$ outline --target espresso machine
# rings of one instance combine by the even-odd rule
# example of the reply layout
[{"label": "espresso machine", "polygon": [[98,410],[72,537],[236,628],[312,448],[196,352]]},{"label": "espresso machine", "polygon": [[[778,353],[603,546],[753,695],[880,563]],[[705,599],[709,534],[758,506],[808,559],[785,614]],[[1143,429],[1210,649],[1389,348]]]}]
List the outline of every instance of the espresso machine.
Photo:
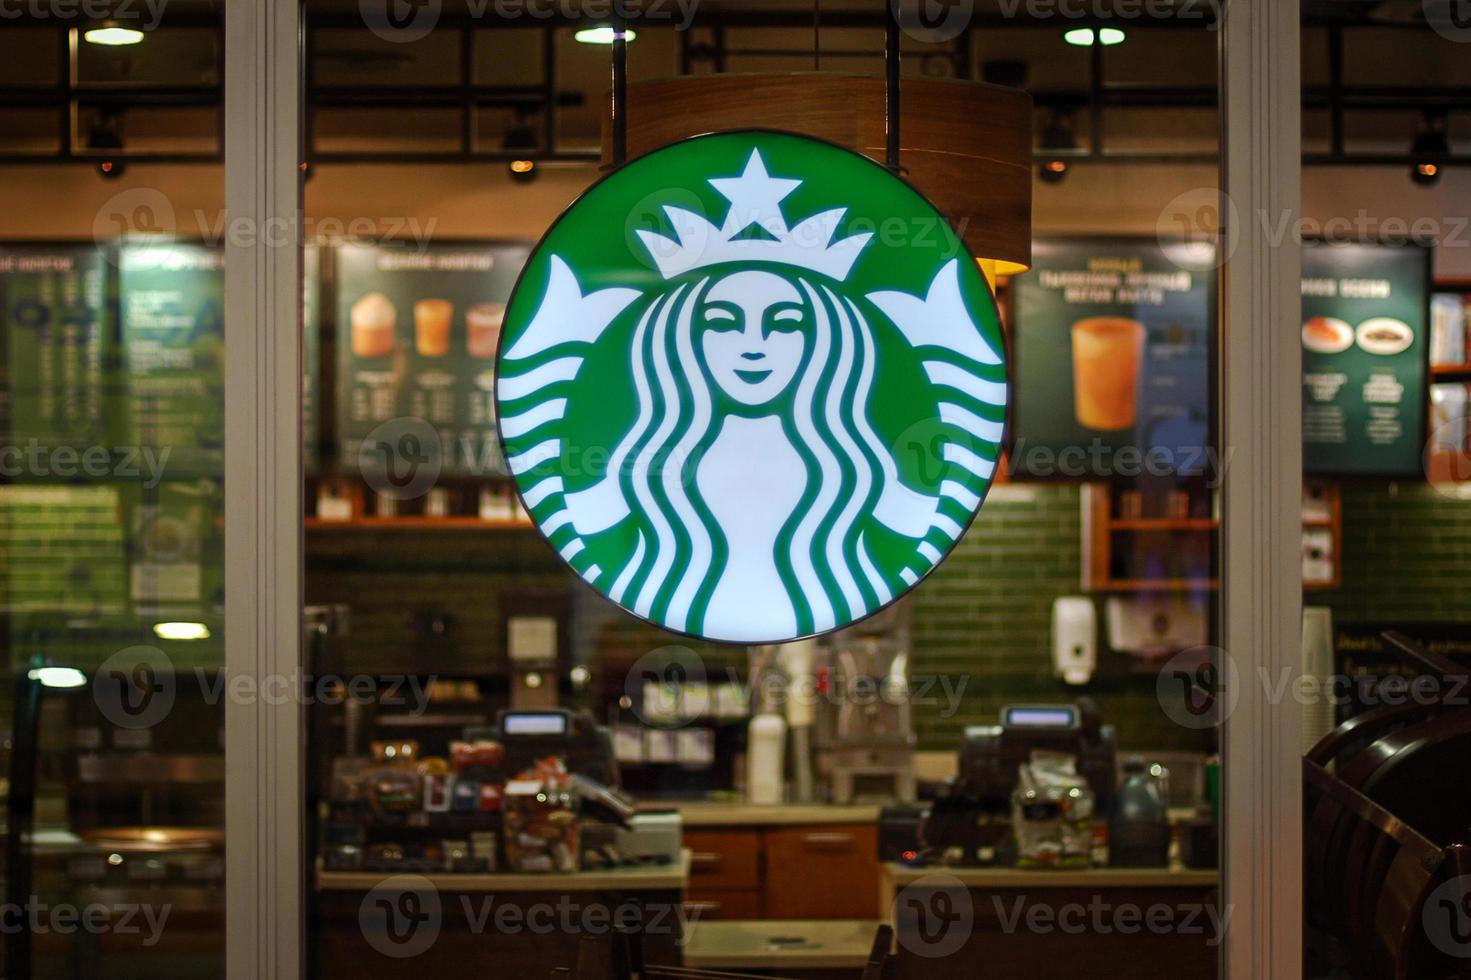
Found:
[{"label": "espresso machine", "polygon": [[827,779],[834,803],[849,803],[865,799],[911,801],[917,797],[913,753],[916,741],[912,728],[909,684],[910,602],[902,599],[878,614],[827,637],[817,651],[816,680],[817,705],[816,748],[819,772]]}]

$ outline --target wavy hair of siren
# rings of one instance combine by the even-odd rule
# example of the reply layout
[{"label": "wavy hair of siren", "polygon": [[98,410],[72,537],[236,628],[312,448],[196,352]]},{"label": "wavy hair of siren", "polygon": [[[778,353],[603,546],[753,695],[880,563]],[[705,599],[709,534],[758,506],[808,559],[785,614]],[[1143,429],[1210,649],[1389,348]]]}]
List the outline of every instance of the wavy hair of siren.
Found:
[{"label": "wavy hair of siren", "polygon": [[[808,491],[780,534],[775,562],[795,598],[799,634],[825,631],[844,620],[860,618],[891,600],[896,586],[883,580],[866,552],[859,516],[871,507],[895,466],[866,416],[875,372],[875,344],[870,324],[854,303],[805,275],[794,278],[812,313],[812,336],[799,377],[790,393],[792,441],[808,471]],[[638,406],[635,424],[613,453],[626,499],[639,502],[634,514],[643,542],[615,579],[609,595],[645,618],[658,618],[697,633],[718,578],[725,544],[693,477],[700,447],[708,446],[718,416],[709,369],[694,352],[694,314],[715,278],[707,276],[662,294],[644,308],[634,332],[629,366]]]}]

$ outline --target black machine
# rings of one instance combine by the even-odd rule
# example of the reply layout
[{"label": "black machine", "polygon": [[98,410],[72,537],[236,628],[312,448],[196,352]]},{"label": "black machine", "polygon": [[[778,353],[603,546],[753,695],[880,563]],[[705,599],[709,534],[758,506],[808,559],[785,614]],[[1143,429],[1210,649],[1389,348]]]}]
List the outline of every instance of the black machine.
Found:
[{"label": "black machine", "polygon": [[1094,792],[1096,813],[1109,814],[1116,791],[1116,744],[1113,726],[1104,724],[1094,701],[1083,697],[1071,705],[1019,705],[1002,708],[999,725],[970,726],[965,729],[957,776],[946,795],[934,802],[922,828],[923,848],[933,859],[948,856],[967,864],[995,862],[1009,863],[1011,796],[1018,782],[1018,769],[1036,749],[1066,753],[1076,758],[1076,767]]},{"label": "black machine", "polygon": [[578,712],[557,708],[529,710],[503,710],[498,713],[495,725],[488,729],[470,729],[465,732],[467,738],[487,738],[497,740],[503,745],[505,754],[501,769],[511,777],[548,755],[564,758],[567,770],[606,787],[617,788],[621,784],[610,733],[586,711]]},{"label": "black machine", "polygon": [[1116,788],[1115,737],[1113,726],[1102,723],[1097,705],[1089,698],[1081,698],[1072,705],[1021,705],[1002,708],[999,725],[969,726],[965,729],[956,788],[966,797],[984,806],[1007,809],[1018,780],[1018,767],[1029,759],[1033,750],[1042,749],[1074,755],[1079,774],[1086,778],[1095,796],[1097,812],[1108,814]]}]

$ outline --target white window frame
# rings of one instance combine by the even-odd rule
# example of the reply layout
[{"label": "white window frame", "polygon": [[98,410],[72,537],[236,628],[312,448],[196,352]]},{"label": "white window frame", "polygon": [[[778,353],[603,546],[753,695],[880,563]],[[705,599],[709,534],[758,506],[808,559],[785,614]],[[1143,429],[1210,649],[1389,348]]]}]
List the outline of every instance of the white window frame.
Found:
[{"label": "white window frame", "polygon": [[1222,645],[1236,667],[1237,687],[1223,732],[1223,913],[1230,912],[1222,975],[1233,980],[1293,980],[1302,974],[1302,853],[1300,709],[1292,697],[1269,701],[1278,679],[1300,674],[1301,622],[1301,349],[1296,326],[1301,317],[1300,246],[1291,236],[1273,243],[1269,232],[1283,215],[1295,220],[1300,210],[1301,159],[1300,0],[1227,0],[1221,46],[1223,209],[1227,231],[1221,347],[1222,444],[1227,451],[1223,492]]},{"label": "white window frame", "polygon": [[[227,218],[225,317],[225,572],[226,576],[225,661],[227,679],[252,678],[249,690],[267,691],[266,678],[294,683],[301,677],[302,615],[301,329],[300,154],[301,15],[298,0],[228,0],[225,6],[225,171]],[[230,979],[294,980],[303,975],[303,712],[300,698],[226,698],[226,976]]]}]

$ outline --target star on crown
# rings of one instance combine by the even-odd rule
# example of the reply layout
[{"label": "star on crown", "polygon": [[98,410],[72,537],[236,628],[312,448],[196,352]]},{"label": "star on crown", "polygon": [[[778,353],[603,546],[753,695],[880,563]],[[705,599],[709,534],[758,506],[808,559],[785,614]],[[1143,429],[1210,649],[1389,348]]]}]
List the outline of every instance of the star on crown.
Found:
[{"label": "star on crown", "polygon": [[741,176],[709,179],[709,183],[731,203],[723,223],[719,228],[700,214],[668,204],[663,209],[677,237],[673,239],[643,228],[637,231],[663,278],[668,279],[691,270],[729,262],[771,262],[808,269],[842,282],[873,235],[865,231],[834,242],[832,237],[847,208],[838,208],[814,214],[790,228],[781,210],[781,201],[802,184],[801,180],[770,177],[759,150],[753,149]]}]

